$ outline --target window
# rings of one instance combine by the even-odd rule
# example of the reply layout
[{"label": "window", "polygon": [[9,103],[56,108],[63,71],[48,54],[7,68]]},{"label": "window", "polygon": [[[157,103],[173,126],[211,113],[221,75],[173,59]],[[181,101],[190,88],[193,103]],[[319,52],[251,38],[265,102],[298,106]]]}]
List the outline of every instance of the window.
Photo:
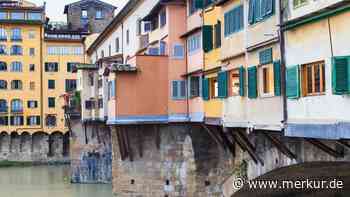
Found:
[{"label": "window", "polygon": [[53,127],[57,125],[56,116],[54,115],[47,115],[46,118],[46,126],[51,127]]},{"label": "window", "polygon": [[45,63],[45,72],[58,72],[58,63],[54,62],[49,62]]},{"label": "window", "polygon": [[93,73],[89,73],[88,77],[89,75],[89,84],[90,86],[94,86],[94,74]]},{"label": "window", "polygon": [[249,0],[249,7],[248,20],[249,24],[253,24],[261,21],[269,17],[274,14],[274,12],[275,0]]},{"label": "window", "polygon": [[6,55],[7,54],[6,51],[6,46],[4,45],[0,45],[0,55]]},{"label": "window", "polygon": [[159,15],[160,23],[160,27],[162,27],[166,25],[166,21],[167,19],[166,14],[166,10],[165,9],[161,11]]},{"label": "window", "polygon": [[179,59],[183,59],[184,57],[184,46],[181,44],[175,44],[173,50],[173,57]]},{"label": "window", "polygon": [[55,89],[55,80],[48,80],[48,89]]},{"label": "window", "polygon": [[243,5],[241,5],[225,13],[224,18],[224,33],[225,37],[230,35],[234,33],[242,30],[244,26],[244,22]]},{"label": "window", "polygon": [[5,80],[0,80],[0,89],[3,90],[7,89],[7,81]]},{"label": "window", "polygon": [[83,19],[87,19],[88,18],[88,14],[87,10],[82,10],[81,13],[81,18]]},{"label": "window", "polygon": [[30,82],[29,86],[30,88],[30,90],[35,90],[35,82]]},{"label": "window", "polygon": [[230,77],[229,92],[230,90],[229,95],[232,96],[236,96],[240,95],[240,74],[239,69],[235,69],[230,72]]},{"label": "window", "polygon": [[23,104],[21,100],[19,99],[15,99],[11,101],[11,112],[23,112]]},{"label": "window", "polygon": [[159,41],[159,55],[166,55],[166,43],[163,41]]},{"label": "window", "polygon": [[101,110],[103,107],[103,100],[104,99],[100,98],[98,100],[98,106]]},{"label": "window", "polygon": [[209,78],[209,95],[210,99],[213,99],[218,97],[218,84],[217,77],[212,77],[214,78]]},{"label": "window", "polygon": [[13,45],[11,48],[11,55],[23,55],[23,51],[21,46],[17,45]]},{"label": "window", "polygon": [[159,48],[157,47],[150,47],[148,50],[148,55],[152,55],[155,56],[159,55]]},{"label": "window", "polygon": [[35,31],[29,31],[28,34],[28,38],[31,39],[35,39],[36,35]]},{"label": "window", "polygon": [[95,18],[98,19],[103,19],[103,15],[102,10],[96,10],[96,14]]},{"label": "window", "polygon": [[11,116],[10,119],[11,126],[22,126],[24,123],[24,117],[22,116]]},{"label": "window", "polygon": [[68,62],[67,65],[67,72],[72,72],[73,71],[75,66],[77,63]]},{"label": "window", "polygon": [[35,56],[35,48],[30,48],[29,51],[29,55],[31,56]]},{"label": "window", "polygon": [[201,33],[197,33],[197,34],[192,35],[188,38],[187,43],[188,47],[188,51],[190,54],[196,51],[200,51],[198,50],[201,49]]},{"label": "window", "polygon": [[42,20],[42,14],[39,12],[28,12],[28,20]]},{"label": "window", "polygon": [[88,110],[95,109],[95,102],[92,100],[88,100],[86,101],[85,102],[85,108]]},{"label": "window", "polygon": [[176,81],[172,81],[172,98],[175,100],[181,99],[185,99],[186,97],[186,82],[183,80],[174,80]]},{"label": "window", "polygon": [[120,49],[119,42],[119,38],[116,38],[115,43],[115,52],[118,53]]},{"label": "window", "polygon": [[35,64],[30,64],[29,66],[29,70],[30,72],[34,72],[35,70]]},{"label": "window", "polygon": [[7,66],[6,62],[0,62],[0,72],[8,71],[7,70]]},{"label": "window", "polygon": [[0,28],[0,41],[6,41],[7,39],[7,33],[6,29],[2,28]]},{"label": "window", "polygon": [[21,90],[22,88],[22,81],[18,80],[15,80],[11,81],[11,89],[16,90]]},{"label": "window", "polygon": [[10,68],[11,72],[22,72],[23,71],[23,67],[21,62],[12,62],[11,65],[11,70]]},{"label": "window", "polygon": [[65,84],[66,88],[65,86],[65,91],[67,92],[71,92],[75,90],[76,90],[77,86],[77,84],[76,80],[72,79],[66,79]]},{"label": "window", "polygon": [[216,23],[214,27],[215,31],[215,48],[220,48],[221,46],[221,21],[217,21],[217,25]]},{"label": "window", "polygon": [[27,119],[27,125],[30,126],[40,125],[40,116],[28,116]]},{"label": "window", "polygon": [[10,14],[10,18],[14,20],[24,20],[25,19],[25,15],[24,12],[11,12]]},{"label": "window", "polygon": [[307,4],[308,2],[308,0],[293,0],[293,7],[296,8],[301,7]]},{"label": "window", "polygon": [[102,88],[103,84],[103,80],[101,79],[101,75],[100,78],[98,81],[98,88]]},{"label": "window", "polygon": [[22,40],[21,29],[19,28],[14,28],[13,30],[12,28],[11,40],[14,41],[20,41]]},{"label": "window", "polygon": [[114,81],[109,81],[108,84],[108,99],[110,100],[116,97],[116,92],[115,81],[113,80]]},{"label": "window", "polygon": [[191,15],[198,10],[198,9],[195,4],[196,0],[189,0],[189,14]]},{"label": "window", "polygon": [[8,110],[7,101],[3,99],[0,99],[0,112],[5,113],[3,112],[8,112]]},{"label": "window", "polygon": [[0,119],[0,125],[3,126],[7,126],[8,124],[8,117],[6,116],[1,116]]},{"label": "window", "polygon": [[273,65],[271,64],[267,64],[269,65],[265,65],[261,66],[260,71],[260,76],[261,74],[260,80],[262,81],[261,85],[260,90],[262,96],[272,96],[274,91],[274,76]]},{"label": "window", "polygon": [[192,98],[201,96],[200,95],[200,77],[198,76],[191,76],[190,79],[190,97]]},{"label": "window", "polygon": [[38,106],[38,102],[33,100],[29,100],[28,102],[27,100],[27,107],[33,109],[33,108],[37,108]]},{"label": "window", "polygon": [[0,19],[4,20],[5,19],[6,21],[8,14],[7,16],[7,12],[1,11],[0,12]]},{"label": "window", "polygon": [[301,70],[302,74],[301,76],[302,80],[302,95],[305,96],[317,95],[321,94],[325,92],[325,64],[322,60],[322,62],[318,62],[309,64],[303,65]]},{"label": "window", "polygon": [[51,108],[55,108],[55,98],[53,97],[49,97],[48,100],[48,107]]},{"label": "window", "polygon": [[264,50],[260,52],[259,53],[259,59],[260,65],[269,64],[273,62],[273,59],[272,48],[269,48]]},{"label": "window", "polygon": [[126,32],[126,43],[129,44],[130,40],[130,32],[128,29]]}]

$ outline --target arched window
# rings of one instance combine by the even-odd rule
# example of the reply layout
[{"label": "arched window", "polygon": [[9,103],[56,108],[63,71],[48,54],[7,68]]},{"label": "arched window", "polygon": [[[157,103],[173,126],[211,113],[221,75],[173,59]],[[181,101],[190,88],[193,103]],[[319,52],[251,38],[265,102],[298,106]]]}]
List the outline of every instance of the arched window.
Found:
[{"label": "arched window", "polygon": [[6,29],[2,28],[0,28],[0,40],[2,41],[6,41],[7,39],[7,33]]},{"label": "arched window", "polygon": [[22,40],[21,29],[19,28],[16,28],[12,29],[12,31],[11,40],[15,41]]},{"label": "arched window", "polygon": [[7,66],[6,62],[0,62],[0,72],[3,71],[7,71]]},{"label": "arched window", "polygon": [[22,47],[18,45],[13,45],[11,48],[11,55],[22,55],[23,53]]},{"label": "arched window", "polygon": [[22,63],[20,62],[12,62],[11,67],[11,72],[22,72],[23,68],[22,70]]},{"label": "arched window", "polygon": [[18,80],[15,80],[11,81],[11,89],[16,90],[21,90],[22,88],[22,81]]},{"label": "arched window", "polygon": [[7,106],[7,101],[3,99],[0,99],[0,112],[7,112],[8,107]]},{"label": "arched window", "polygon": [[23,104],[21,100],[19,99],[15,99],[11,101],[11,112],[23,112]]},{"label": "arched window", "polygon": [[5,80],[0,80],[0,90],[8,89],[7,88],[7,81]]},{"label": "arched window", "polygon": [[[0,55],[6,55],[7,54],[6,51],[6,45],[0,45]],[[0,40],[1,40],[1,39],[0,38]]]}]

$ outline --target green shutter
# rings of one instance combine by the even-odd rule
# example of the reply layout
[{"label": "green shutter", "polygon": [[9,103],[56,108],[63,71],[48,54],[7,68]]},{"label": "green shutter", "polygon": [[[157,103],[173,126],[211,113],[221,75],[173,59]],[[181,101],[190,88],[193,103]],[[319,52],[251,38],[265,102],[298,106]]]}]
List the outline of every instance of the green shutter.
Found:
[{"label": "green shutter", "polygon": [[202,35],[203,48],[204,52],[208,52],[212,50],[213,48],[213,27],[209,25],[205,25],[204,27],[203,25],[203,37]]},{"label": "green shutter", "polygon": [[286,69],[286,93],[287,97],[291,99],[295,99],[300,97],[300,79],[299,66],[297,65],[295,66],[291,66]]},{"label": "green shutter", "polygon": [[260,65],[262,65],[272,63],[273,59],[272,48],[269,48],[264,50],[260,52],[259,51],[259,55]]},{"label": "green shutter", "polygon": [[255,20],[254,21],[255,17],[254,15],[255,5],[255,0],[249,0],[249,11],[248,20],[249,24],[254,24]]},{"label": "green shutter", "polygon": [[221,21],[218,21],[216,25],[215,26],[215,47],[217,48],[221,47]]},{"label": "green shutter", "polygon": [[224,72],[219,72],[218,75],[218,97],[221,98],[227,98],[228,96],[228,72],[226,71],[222,71]]},{"label": "green shutter", "polygon": [[333,93],[337,95],[348,94],[350,91],[350,56],[348,57],[334,57],[332,61],[332,85]]},{"label": "green shutter", "polygon": [[195,8],[198,9],[202,9],[204,5],[204,4],[203,0],[194,0]]},{"label": "green shutter", "polygon": [[257,98],[258,94],[257,96],[257,67],[255,66],[248,68],[248,97],[252,99]]},{"label": "green shutter", "polygon": [[281,66],[280,61],[275,61],[273,65],[274,67],[273,69],[274,73],[274,86],[275,96],[281,96]]},{"label": "green shutter", "polygon": [[245,96],[245,69],[242,65],[239,69],[239,73],[240,79],[239,77],[240,87],[240,91],[239,89],[240,96],[243,96],[241,97]]},{"label": "green shutter", "polygon": [[203,100],[209,100],[209,79],[207,78],[203,78],[202,83],[202,94]]},{"label": "green shutter", "polygon": [[255,1],[254,4],[254,22],[259,22],[261,19],[261,0],[253,0]]}]

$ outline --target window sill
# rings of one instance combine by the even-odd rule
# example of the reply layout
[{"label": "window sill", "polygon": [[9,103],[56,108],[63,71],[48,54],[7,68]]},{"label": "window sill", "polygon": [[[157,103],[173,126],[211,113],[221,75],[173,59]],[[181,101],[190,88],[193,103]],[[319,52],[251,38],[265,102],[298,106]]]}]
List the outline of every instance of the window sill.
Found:
[{"label": "window sill", "polygon": [[259,24],[260,24],[268,20],[276,14],[272,14],[267,16],[266,16],[260,20],[255,22],[251,24],[248,22],[248,27],[253,28]]},{"label": "window sill", "polygon": [[301,97],[311,97],[320,96],[324,96],[327,94],[325,93],[313,93],[309,94],[307,94],[304,96]]},{"label": "window sill", "polygon": [[260,98],[271,98],[276,96],[272,93],[268,93],[270,94],[261,94]]}]

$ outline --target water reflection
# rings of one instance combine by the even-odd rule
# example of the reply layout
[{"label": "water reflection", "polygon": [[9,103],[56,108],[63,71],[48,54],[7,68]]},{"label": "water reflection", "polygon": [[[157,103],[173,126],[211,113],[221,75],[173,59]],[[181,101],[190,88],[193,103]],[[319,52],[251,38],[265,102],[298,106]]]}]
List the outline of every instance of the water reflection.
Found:
[{"label": "water reflection", "polygon": [[74,185],[70,184],[69,171],[69,166],[37,166],[39,167],[11,168],[0,168],[0,196],[3,197],[112,197],[112,189],[111,185],[96,185],[92,184],[86,185]]}]

